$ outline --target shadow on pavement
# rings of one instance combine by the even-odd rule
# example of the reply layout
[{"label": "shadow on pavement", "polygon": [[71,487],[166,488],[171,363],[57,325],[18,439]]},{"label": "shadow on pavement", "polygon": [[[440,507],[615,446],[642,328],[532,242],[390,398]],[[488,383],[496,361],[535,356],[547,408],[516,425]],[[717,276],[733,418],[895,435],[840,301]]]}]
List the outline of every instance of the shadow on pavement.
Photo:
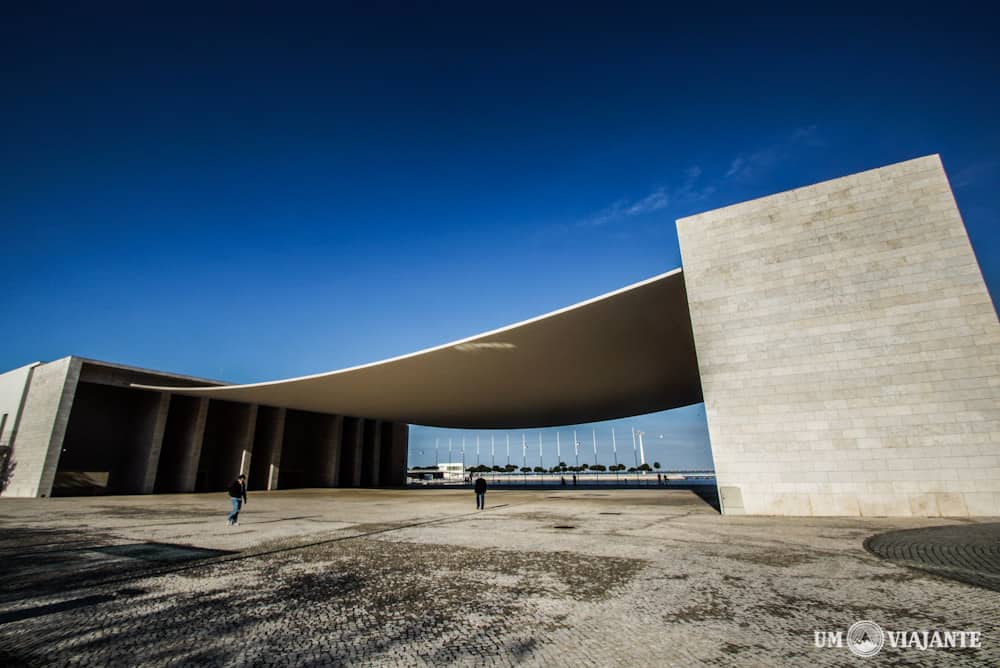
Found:
[{"label": "shadow on pavement", "polygon": [[972,523],[966,524],[893,531],[872,536],[865,540],[864,547],[871,553],[889,561],[975,586],[1000,592],[1000,523]]},{"label": "shadow on pavement", "polygon": [[[48,532],[14,528],[6,528],[0,548],[0,560],[4,564],[0,574],[0,602],[8,603],[38,596],[57,595],[84,587],[98,586],[128,576],[140,575],[150,569],[200,561],[233,553],[229,551],[212,550],[182,545],[152,542],[117,544],[110,544],[112,539],[104,534],[67,531],[63,532],[64,540],[39,542],[39,537],[48,537]],[[76,600],[89,601],[91,597]]]}]

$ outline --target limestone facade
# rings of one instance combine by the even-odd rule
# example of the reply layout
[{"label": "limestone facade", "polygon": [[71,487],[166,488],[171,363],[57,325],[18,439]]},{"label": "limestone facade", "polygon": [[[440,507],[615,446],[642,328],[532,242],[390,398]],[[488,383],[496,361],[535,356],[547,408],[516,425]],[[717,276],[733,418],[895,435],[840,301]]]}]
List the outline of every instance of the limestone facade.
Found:
[{"label": "limestone facade", "polygon": [[939,157],[928,156],[680,219],[677,226],[710,437],[724,513],[791,515],[960,516],[1000,514],[1000,325]]}]

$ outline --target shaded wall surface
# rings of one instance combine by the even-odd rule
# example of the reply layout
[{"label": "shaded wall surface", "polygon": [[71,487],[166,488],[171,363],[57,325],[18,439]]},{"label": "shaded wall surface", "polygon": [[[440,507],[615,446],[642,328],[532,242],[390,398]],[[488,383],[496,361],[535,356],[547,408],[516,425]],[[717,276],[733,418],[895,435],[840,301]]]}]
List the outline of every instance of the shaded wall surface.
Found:
[{"label": "shaded wall surface", "polygon": [[[400,437],[405,441],[408,426],[389,423],[384,440],[380,423],[366,419],[175,395],[132,388],[132,382],[188,382],[202,386],[206,382],[77,358],[67,358],[32,369],[37,385],[25,392],[25,438],[14,443],[13,451],[26,462],[22,476],[13,480],[7,495],[32,496],[98,494],[202,492],[223,491],[239,473],[247,474],[249,490],[288,488],[404,484],[407,451],[399,446]],[[342,434],[345,423],[351,436],[350,471],[343,471]],[[362,477],[358,465],[369,462],[369,475]]]},{"label": "shaded wall surface", "polygon": [[209,401],[198,471],[194,491],[201,492],[223,490],[239,473],[247,474],[242,465],[252,454],[253,433],[256,425],[256,406],[225,401]]},{"label": "shaded wall surface", "polygon": [[80,381],[77,386],[53,488],[53,495],[97,492],[116,493],[140,493],[145,491],[145,472],[156,444],[161,397],[159,393],[135,391],[123,388]]},{"label": "shaded wall surface", "polygon": [[154,491],[158,493],[177,493],[194,491],[204,434],[208,405],[208,400],[173,395],[169,398],[170,403],[155,481]]},{"label": "shaded wall surface", "polygon": [[724,512],[801,515],[1000,515],[1000,325],[938,156],[917,159],[678,220],[678,231],[710,436]]}]

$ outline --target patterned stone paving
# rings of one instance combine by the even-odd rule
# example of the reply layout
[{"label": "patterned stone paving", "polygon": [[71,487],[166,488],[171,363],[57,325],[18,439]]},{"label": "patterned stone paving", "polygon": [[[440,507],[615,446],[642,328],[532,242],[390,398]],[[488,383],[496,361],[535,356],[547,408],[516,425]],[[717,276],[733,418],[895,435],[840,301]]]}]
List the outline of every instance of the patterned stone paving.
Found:
[{"label": "patterned stone paving", "polygon": [[[1000,664],[996,591],[903,566],[866,551],[864,546],[913,544],[938,524],[966,532],[934,538],[948,544],[971,531],[989,537],[996,524],[944,520],[722,517],[689,492],[661,491],[492,491],[487,496],[487,510],[475,512],[471,492],[329,490],[252,495],[239,527],[225,527],[225,495],[0,501],[0,666],[197,666],[460,665],[479,666],[850,665],[983,666]],[[874,659],[858,659],[845,647],[815,647],[815,631],[840,631],[865,618],[891,630],[969,630],[982,632],[982,649],[885,648]]]},{"label": "patterned stone paving", "polygon": [[1000,523],[972,523],[958,525],[894,531],[874,536],[865,541],[864,547],[874,554],[903,565],[927,571],[938,575],[1000,592]]}]

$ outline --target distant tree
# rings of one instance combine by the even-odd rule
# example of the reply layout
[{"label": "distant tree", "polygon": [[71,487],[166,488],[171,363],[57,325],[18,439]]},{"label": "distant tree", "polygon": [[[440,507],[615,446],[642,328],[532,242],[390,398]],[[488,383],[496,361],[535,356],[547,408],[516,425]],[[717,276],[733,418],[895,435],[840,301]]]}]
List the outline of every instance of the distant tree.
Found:
[{"label": "distant tree", "polygon": [[514,472],[518,469],[517,468],[516,466],[512,464],[507,464],[504,469],[505,471],[509,473]]},{"label": "distant tree", "polygon": [[546,473],[547,471],[544,467],[538,466],[537,466],[532,470],[536,473]]},{"label": "distant tree", "polygon": [[494,465],[491,470],[495,472],[502,472],[504,469],[497,465]]},{"label": "distant tree", "polygon": [[638,470],[645,471],[649,471],[652,469],[651,468],[648,463],[642,463],[638,468]]},{"label": "distant tree", "polygon": [[661,469],[661,465],[659,461],[655,462],[654,461],[653,468],[658,470]]},{"label": "distant tree", "polygon": [[553,466],[549,471],[552,473],[557,473],[561,470],[559,466]]},{"label": "distant tree", "polygon": [[630,467],[626,470],[629,472],[635,472],[637,469],[634,467]]},{"label": "distant tree", "polygon": [[607,470],[607,466],[600,464],[596,464],[592,466],[591,465],[591,470],[595,471],[602,472]]},{"label": "distant tree", "polygon": [[525,474],[529,472],[531,472],[532,469],[529,467],[525,466],[520,469],[521,472]]},{"label": "distant tree", "polygon": [[9,446],[0,446],[0,492],[4,491],[7,487],[12,477],[16,467],[16,463],[13,458],[13,449]]}]

